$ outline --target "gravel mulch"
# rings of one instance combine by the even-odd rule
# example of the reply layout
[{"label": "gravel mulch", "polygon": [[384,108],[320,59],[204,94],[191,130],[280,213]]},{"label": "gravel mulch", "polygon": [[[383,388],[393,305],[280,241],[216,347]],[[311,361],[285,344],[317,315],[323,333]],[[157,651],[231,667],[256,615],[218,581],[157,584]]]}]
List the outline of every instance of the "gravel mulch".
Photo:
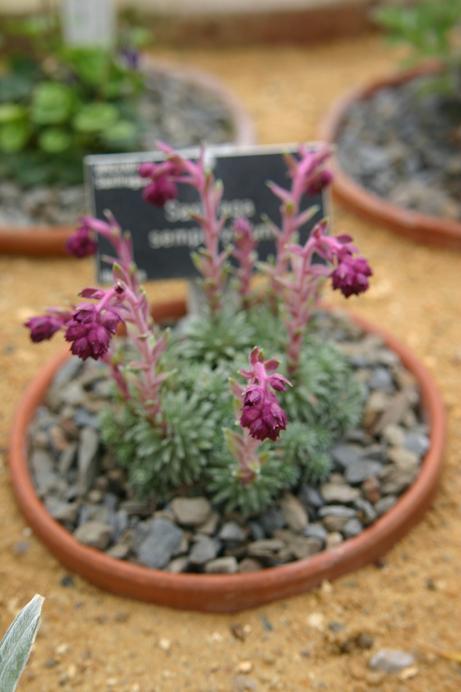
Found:
[{"label": "gravel mulch", "polygon": [[461,98],[430,92],[430,77],[420,77],[399,85],[380,89],[364,100],[357,101],[351,106],[344,119],[337,140],[337,155],[342,169],[368,190],[396,205],[429,215],[452,219],[461,219]]},{"label": "gravel mulch", "polygon": [[429,446],[429,431],[425,423],[417,384],[396,355],[385,346],[379,337],[365,333],[344,319],[338,322],[327,316],[320,320],[321,328],[347,356],[367,393],[361,426],[348,432],[331,450],[332,470],[328,478],[317,486],[304,483],[286,493],[264,513],[246,519],[214,509],[206,497],[174,497],[167,505],[139,500],[131,494],[122,471],[100,441],[97,413],[108,404],[111,388],[103,365],[71,358],[57,374],[30,428],[30,466],[37,492],[52,516],[69,530],[81,543],[98,548],[117,558],[172,572],[232,573],[254,571],[308,557],[358,535],[392,507],[418,474],[420,463]]}]

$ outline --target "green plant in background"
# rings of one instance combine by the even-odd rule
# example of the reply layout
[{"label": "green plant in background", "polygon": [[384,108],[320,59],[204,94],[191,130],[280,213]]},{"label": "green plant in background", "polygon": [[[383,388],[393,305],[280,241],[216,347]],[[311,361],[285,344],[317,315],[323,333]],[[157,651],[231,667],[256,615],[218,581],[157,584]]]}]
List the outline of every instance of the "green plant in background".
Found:
[{"label": "green plant in background", "polygon": [[387,31],[389,39],[394,43],[403,44],[407,47],[409,54],[405,64],[412,66],[432,60],[438,61],[442,68],[442,75],[434,78],[433,87],[444,91],[453,93],[459,91],[460,82],[461,50],[457,34],[461,24],[461,0],[416,0],[416,2],[398,4],[379,8],[375,14],[378,23]]},{"label": "green plant in background", "polygon": [[13,692],[16,688],[21,675],[27,662],[39,628],[42,605],[44,600],[42,596],[36,594],[32,599],[18,614],[8,629],[0,643],[0,692]]},{"label": "green plant in background", "polygon": [[7,57],[0,72],[0,178],[13,178],[24,187],[42,183],[72,184],[82,181],[82,158],[85,154],[130,150],[140,147],[145,127],[140,118],[138,107],[144,84],[143,77],[137,68],[139,47],[146,41],[146,33],[140,29],[125,27],[119,32],[119,43],[116,49],[68,46],[62,41],[57,20],[54,15],[46,15],[11,21],[5,27],[3,41],[7,48]]}]

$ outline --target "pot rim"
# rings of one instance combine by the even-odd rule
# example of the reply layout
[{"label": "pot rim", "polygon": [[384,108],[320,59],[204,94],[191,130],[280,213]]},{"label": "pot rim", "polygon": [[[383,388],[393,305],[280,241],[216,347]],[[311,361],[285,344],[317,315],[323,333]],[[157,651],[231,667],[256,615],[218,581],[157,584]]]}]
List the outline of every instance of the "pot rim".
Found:
[{"label": "pot rim", "polygon": [[[441,471],[446,425],[443,400],[432,376],[411,350],[381,328],[348,311],[343,311],[364,330],[381,336],[388,347],[392,349],[415,377],[419,385],[424,409],[430,425],[430,447],[424,458],[417,479],[399,498],[394,506],[357,536],[335,547],[305,559],[255,572],[229,575],[173,574],[112,558],[103,552],[80,544],[72,534],[52,518],[36,494],[29,470],[26,447],[27,429],[56,371],[70,357],[68,352],[59,352],[40,371],[27,388],[14,417],[9,449],[9,464],[12,486],[17,502],[32,529],[63,565],[102,588],[117,594],[176,608],[206,612],[235,612],[305,592],[327,579],[333,579],[378,559],[418,522],[433,500]],[[186,312],[185,301],[158,303],[153,312],[158,319],[168,315],[177,317]]]},{"label": "pot rim", "polygon": [[[332,164],[333,179],[332,190],[336,198],[347,205],[358,214],[368,220],[379,223],[400,234],[425,244],[461,249],[461,222],[441,217],[433,216],[401,207],[370,191],[352,178],[340,165],[336,157]],[[436,73],[441,69],[437,63],[431,62],[413,69],[392,74],[375,80],[364,86],[352,89],[336,101],[322,122],[319,129],[319,139],[335,145],[345,118],[350,108],[358,101],[363,101],[384,87],[398,86],[417,77]]]},{"label": "pot rim", "polygon": [[[239,98],[216,77],[200,69],[185,67],[166,60],[153,58],[146,55],[143,61],[147,75],[153,72],[158,72],[164,75],[170,75],[174,78],[189,82],[214,94],[224,103],[229,113],[234,132],[231,144],[242,145],[254,144],[256,140],[255,128],[252,119],[243,106]],[[0,255],[51,256],[65,257],[70,258],[66,248],[66,241],[74,230],[74,226],[62,225],[50,226],[40,225],[32,228],[28,226],[20,227],[0,226]]]}]

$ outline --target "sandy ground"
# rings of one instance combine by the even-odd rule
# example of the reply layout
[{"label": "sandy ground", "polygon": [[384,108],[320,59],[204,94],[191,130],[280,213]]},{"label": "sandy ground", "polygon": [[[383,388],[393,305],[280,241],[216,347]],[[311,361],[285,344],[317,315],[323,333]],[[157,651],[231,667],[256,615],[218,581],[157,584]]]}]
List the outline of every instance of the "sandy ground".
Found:
[{"label": "sandy ground", "polygon": [[[11,416],[22,389],[60,344],[30,345],[20,323],[31,313],[73,299],[80,287],[93,284],[92,262],[52,261],[0,258],[0,361],[2,406],[0,412],[0,631],[4,630],[17,608],[38,591],[46,597],[42,630],[20,689],[39,692],[61,690],[140,692],[261,690],[350,692],[370,690],[444,692],[461,689],[461,607],[458,589],[461,569],[461,468],[459,463],[461,452],[461,328],[459,312],[461,254],[413,245],[336,207],[334,211],[335,230],[352,234],[376,271],[372,291],[352,304],[356,311],[390,329],[417,352],[439,381],[450,416],[445,475],[434,507],[421,524],[378,565],[369,567],[303,596],[232,616],[183,613],[110,596],[77,578],[67,587],[60,583],[66,572],[30,532],[15,505],[9,486],[5,455]],[[216,74],[241,97],[256,122],[258,138],[263,143],[312,139],[323,113],[346,88],[393,68],[393,56],[378,38],[373,37],[319,47],[186,52],[163,55],[185,64],[193,63]],[[372,652],[389,646],[413,652],[418,662],[405,677],[376,675],[366,667],[371,652],[355,648],[348,654],[338,652],[337,640],[361,631],[374,638]],[[157,295],[179,291],[177,287],[162,285],[153,289]],[[232,625],[243,626],[244,642],[232,635]],[[340,623],[345,629],[334,635],[330,623]]]}]

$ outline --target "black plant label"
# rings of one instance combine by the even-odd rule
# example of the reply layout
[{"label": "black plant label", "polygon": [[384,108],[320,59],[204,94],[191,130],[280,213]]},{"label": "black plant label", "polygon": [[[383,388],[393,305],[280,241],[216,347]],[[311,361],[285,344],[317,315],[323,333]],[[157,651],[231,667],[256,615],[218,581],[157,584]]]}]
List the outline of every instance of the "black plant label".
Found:
[{"label": "black plant label", "polygon": [[[103,219],[105,210],[110,210],[122,228],[132,234],[135,259],[143,279],[193,278],[198,276],[190,254],[204,243],[202,232],[192,217],[201,212],[197,192],[185,185],[178,185],[179,194],[177,199],[168,201],[163,208],[154,207],[142,199],[142,189],[148,182],[137,173],[140,163],[161,160],[163,156],[150,153],[87,156],[85,160],[85,174],[91,214]],[[273,224],[280,226],[280,200],[268,189],[267,182],[272,181],[285,188],[291,186],[283,155],[296,152],[296,146],[242,146],[216,145],[207,147],[207,157],[217,179],[221,180],[224,188],[222,207],[226,220],[222,235],[223,247],[232,241],[232,223],[237,218],[244,215],[252,222],[258,245],[259,261],[267,261],[275,252]],[[317,222],[326,216],[327,202],[325,194],[304,197],[302,209],[315,206],[315,214],[301,229],[299,241],[304,242]],[[100,243],[97,259],[97,278],[103,282],[111,280],[110,268],[104,261],[104,255],[112,254],[106,241]],[[180,152],[189,158],[197,157],[197,149],[187,149]]]}]

